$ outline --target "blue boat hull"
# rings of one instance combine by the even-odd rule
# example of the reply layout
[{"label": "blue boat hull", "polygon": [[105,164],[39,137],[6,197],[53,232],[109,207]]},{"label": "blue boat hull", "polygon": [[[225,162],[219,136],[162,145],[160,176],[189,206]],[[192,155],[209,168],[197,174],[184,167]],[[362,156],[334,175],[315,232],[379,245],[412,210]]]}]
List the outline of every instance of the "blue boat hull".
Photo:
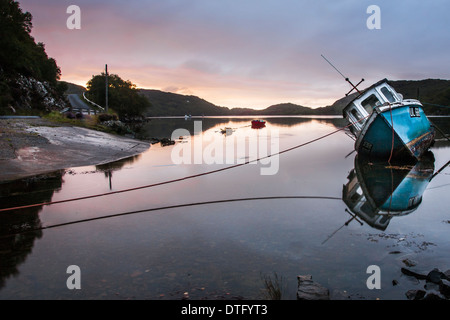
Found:
[{"label": "blue boat hull", "polygon": [[423,111],[421,105],[414,104],[409,106],[408,104],[389,108],[375,108],[367,121],[356,142],[355,148],[360,155],[373,161],[397,161],[418,160],[427,151],[434,141],[435,134],[434,129]]}]

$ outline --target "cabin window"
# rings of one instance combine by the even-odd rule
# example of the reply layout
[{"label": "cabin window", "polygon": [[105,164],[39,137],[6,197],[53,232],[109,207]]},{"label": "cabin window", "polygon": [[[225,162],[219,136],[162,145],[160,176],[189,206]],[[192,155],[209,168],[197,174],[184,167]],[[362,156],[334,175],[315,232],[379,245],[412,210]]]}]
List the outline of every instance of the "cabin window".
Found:
[{"label": "cabin window", "polygon": [[361,103],[362,106],[366,109],[369,114],[372,113],[374,107],[375,107],[381,104],[377,97],[373,94],[372,94]]},{"label": "cabin window", "polygon": [[381,91],[388,101],[391,103],[395,102],[396,100],[393,95],[391,91],[386,87],[382,87]]},{"label": "cabin window", "polygon": [[419,107],[410,107],[409,109],[410,113],[410,117],[420,117],[420,112]]},{"label": "cabin window", "polygon": [[356,191],[351,197],[352,198],[350,198],[353,203],[355,203],[360,199],[361,195]]},{"label": "cabin window", "polygon": [[361,207],[361,211],[365,213],[367,216],[372,217],[373,217],[374,213],[375,213],[371,205],[370,206],[370,202],[366,201]]},{"label": "cabin window", "polygon": [[352,108],[351,113],[356,120],[359,121],[362,119],[362,115],[355,109],[353,109]]},{"label": "cabin window", "polygon": [[408,208],[410,208],[416,205],[421,202],[421,197],[417,196],[412,196],[414,197],[409,198],[408,204]]}]

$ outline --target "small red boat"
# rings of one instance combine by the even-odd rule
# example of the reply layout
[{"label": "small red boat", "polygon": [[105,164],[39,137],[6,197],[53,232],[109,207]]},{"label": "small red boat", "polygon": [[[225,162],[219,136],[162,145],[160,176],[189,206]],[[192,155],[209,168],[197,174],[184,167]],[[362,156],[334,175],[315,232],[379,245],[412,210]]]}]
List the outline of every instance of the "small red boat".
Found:
[{"label": "small red boat", "polygon": [[265,127],[265,124],[266,122],[262,120],[252,120],[252,128],[261,128]]}]

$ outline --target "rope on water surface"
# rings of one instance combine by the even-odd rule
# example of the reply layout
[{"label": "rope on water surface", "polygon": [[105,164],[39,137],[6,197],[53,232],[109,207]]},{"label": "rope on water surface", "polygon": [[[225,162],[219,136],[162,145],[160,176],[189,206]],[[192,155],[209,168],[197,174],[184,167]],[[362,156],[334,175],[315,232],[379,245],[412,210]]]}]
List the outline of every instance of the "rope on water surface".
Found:
[{"label": "rope on water surface", "polygon": [[228,199],[197,202],[152,208],[138,210],[119,213],[96,217],[83,219],[67,222],[25,230],[15,233],[0,236],[0,238],[5,238],[13,236],[20,234],[32,232],[59,227],[76,224],[80,223],[106,219],[116,217],[141,213],[148,212],[186,207],[214,204],[236,202],[249,201],[264,200],[287,199],[310,199],[333,200],[343,200],[339,197],[323,196],[267,196],[265,197],[256,197],[242,198]]}]

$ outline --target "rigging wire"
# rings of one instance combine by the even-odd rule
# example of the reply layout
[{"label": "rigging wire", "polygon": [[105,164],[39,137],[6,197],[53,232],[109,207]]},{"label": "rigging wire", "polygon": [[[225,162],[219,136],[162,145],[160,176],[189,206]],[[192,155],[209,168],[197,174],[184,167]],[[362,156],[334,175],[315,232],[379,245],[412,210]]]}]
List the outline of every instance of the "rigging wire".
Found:
[{"label": "rigging wire", "polygon": [[429,181],[431,182],[437,175],[441,173],[444,169],[450,165],[450,159],[449,162],[448,160],[446,164],[445,164],[433,174]]},{"label": "rigging wire", "polygon": [[450,108],[450,106],[446,106],[442,105],[429,103],[423,102],[422,103],[422,104],[434,106],[439,107],[446,108]]},{"label": "rigging wire", "polygon": [[432,122],[432,126],[440,132],[443,137],[444,138],[450,141],[450,139],[444,131],[437,126]]}]

